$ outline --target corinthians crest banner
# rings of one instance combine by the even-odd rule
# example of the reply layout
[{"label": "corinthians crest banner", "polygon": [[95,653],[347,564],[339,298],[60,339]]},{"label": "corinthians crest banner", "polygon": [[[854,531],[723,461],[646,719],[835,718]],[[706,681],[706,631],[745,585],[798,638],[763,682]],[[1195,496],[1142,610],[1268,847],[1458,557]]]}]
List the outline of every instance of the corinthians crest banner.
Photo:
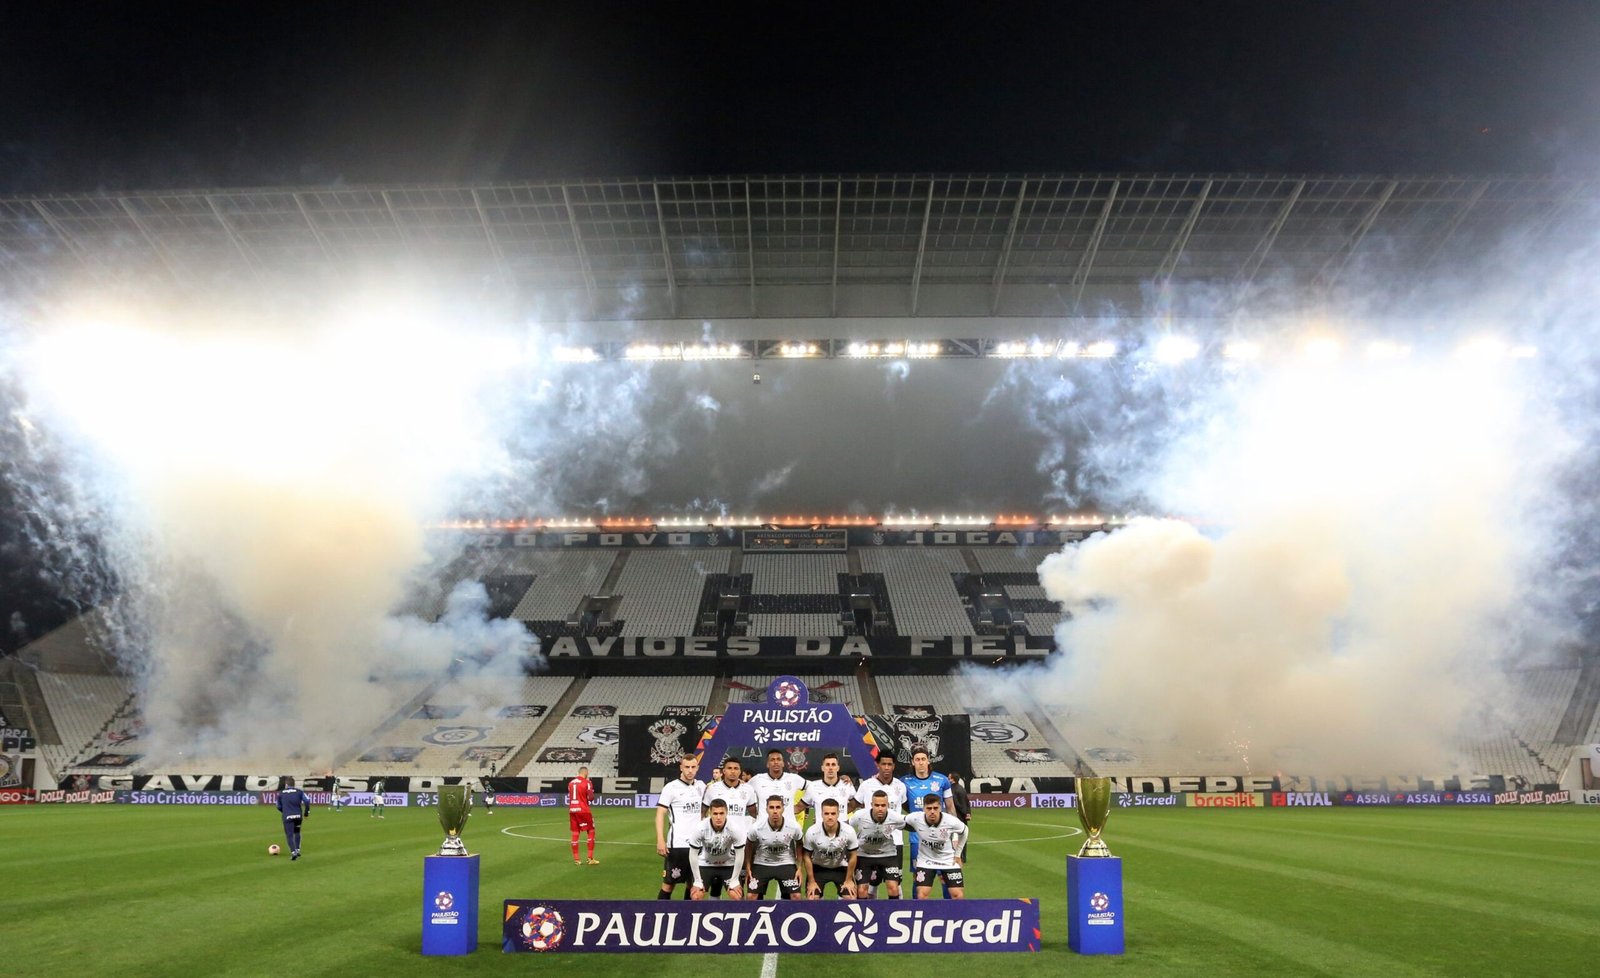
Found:
[{"label": "corinthians crest banner", "polygon": [[504,901],[502,947],[505,952],[791,953],[1028,952],[1040,950],[1040,905],[1036,899],[986,899],[955,901],[779,901],[771,902],[518,900]]}]

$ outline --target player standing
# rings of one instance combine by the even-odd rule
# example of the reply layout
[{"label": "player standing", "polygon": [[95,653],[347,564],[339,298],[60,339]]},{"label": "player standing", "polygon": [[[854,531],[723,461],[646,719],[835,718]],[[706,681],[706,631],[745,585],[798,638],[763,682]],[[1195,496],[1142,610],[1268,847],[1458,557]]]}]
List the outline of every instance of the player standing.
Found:
[{"label": "player standing", "polygon": [[715,800],[720,798],[726,803],[731,823],[746,831],[753,824],[757,799],[753,792],[741,779],[742,766],[736,758],[727,757],[717,773],[721,775],[706,786],[703,796],[703,805],[708,806]]},{"label": "player standing", "polygon": [[856,832],[860,846],[854,876],[856,896],[861,899],[873,899],[880,883],[884,884],[889,900],[900,899],[902,874],[901,831],[906,819],[892,803],[890,793],[877,786],[877,778],[866,783],[872,791],[869,807],[856,812],[846,823]]},{"label": "player standing", "polygon": [[[931,756],[925,748],[917,747],[912,754],[912,774],[903,777],[907,798],[907,815],[916,814],[922,809],[921,800],[929,794],[937,795],[941,800],[942,806],[947,812],[953,800],[951,784],[946,776],[931,770]],[[911,865],[914,870],[917,862],[919,839],[913,834],[909,840]]]},{"label": "player standing", "polygon": [[384,781],[380,779],[372,785],[372,810],[368,817],[384,818],[385,805],[384,790]]},{"label": "player standing", "polygon": [[802,843],[802,859],[807,882],[807,899],[820,899],[827,884],[833,884],[839,897],[849,899],[855,896],[854,879],[857,868],[859,841],[854,830],[840,821],[840,803],[832,798],[820,803],[820,820],[805,830]]},{"label": "player standing", "polygon": [[571,834],[571,849],[575,865],[582,865],[579,855],[579,839],[581,831],[587,833],[588,864],[599,865],[594,856],[595,838],[595,827],[590,803],[595,796],[592,783],[588,777],[588,768],[584,765],[578,769],[577,776],[569,781],[567,788],[567,805],[569,812],[569,826]]},{"label": "player standing", "polygon": [[747,835],[745,874],[748,881],[747,892],[750,899],[764,899],[769,882],[776,880],[782,899],[799,899],[801,887],[799,877],[797,850],[803,838],[802,830],[790,814],[788,804],[782,796],[774,795],[765,801],[765,816],[755,821]]},{"label": "player standing", "polygon": [[940,796],[930,793],[923,797],[922,811],[906,818],[906,828],[915,834],[914,881],[916,899],[928,898],[933,879],[938,876],[943,882],[947,899],[964,899],[964,883],[961,853],[967,842],[968,828],[955,816],[943,811]]},{"label": "player standing", "polygon": [[807,781],[801,803],[810,813],[813,824],[819,820],[819,807],[827,798],[837,801],[841,818],[847,814],[855,793],[853,787],[840,778],[840,763],[837,753],[829,752],[824,755],[821,762],[822,775],[820,779]]},{"label": "player standing", "polygon": [[805,790],[806,782],[798,773],[784,771],[784,759],[782,750],[774,748],[768,751],[766,757],[766,771],[753,776],[748,784],[756,799],[764,799],[776,794],[786,799],[786,804],[791,805],[797,818],[803,813],[803,807],[796,799]]},{"label": "player standing", "polygon": [[690,898],[691,892],[687,887],[694,875],[689,856],[689,839],[701,820],[704,786],[695,779],[700,761],[693,755],[687,755],[679,761],[679,777],[666,785],[659,796],[655,822],[658,854],[664,858],[661,883],[657,899],[670,900],[674,888],[681,884],[686,886],[685,899]]},{"label": "player standing", "polygon": [[740,900],[743,896],[738,875],[745,862],[743,851],[746,842],[745,831],[731,823],[726,802],[720,798],[710,803],[708,816],[702,820],[688,839],[693,883],[690,899],[699,900],[708,895],[714,898],[720,896],[725,888],[729,899]]}]

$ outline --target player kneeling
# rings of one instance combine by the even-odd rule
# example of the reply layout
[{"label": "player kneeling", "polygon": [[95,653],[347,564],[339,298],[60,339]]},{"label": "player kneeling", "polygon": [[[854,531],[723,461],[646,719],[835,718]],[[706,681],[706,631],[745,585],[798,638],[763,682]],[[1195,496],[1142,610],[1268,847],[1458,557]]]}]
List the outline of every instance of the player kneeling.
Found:
[{"label": "player kneeling", "polygon": [[766,800],[766,814],[750,828],[746,844],[745,874],[749,884],[747,891],[749,899],[765,899],[768,884],[776,880],[782,899],[799,899],[801,887],[798,872],[797,850],[803,835],[798,823],[789,813],[789,804],[783,796],[773,795]]},{"label": "player kneeling", "polygon": [[927,899],[935,879],[943,879],[949,899],[964,899],[964,883],[961,854],[966,843],[968,831],[966,825],[953,815],[942,811],[942,803],[938,794],[928,793],[923,800],[923,811],[909,815],[905,822],[906,828],[916,834],[917,844],[914,872],[915,899]]},{"label": "player kneeling", "polygon": [[716,799],[709,805],[709,815],[691,834],[688,845],[693,882],[690,897],[695,900],[722,895],[725,888],[729,899],[742,899],[740,882],[735,876],[736,871],[744,865],[743,850],[746,840],[743,830],[729,823],[727,804],[721,799]]},{"label": "player kneeling", "polygon": [[808,899],[821,899],[828,884],[834,885],[837,895],[842,898],[855,898],[855,889],[853,879],[856,872],[859,841],[854,830],[840,821],[839,802],[830,798],[821,803],[821,820],[807,829],[803,838],[803,859],[806,873]]}]

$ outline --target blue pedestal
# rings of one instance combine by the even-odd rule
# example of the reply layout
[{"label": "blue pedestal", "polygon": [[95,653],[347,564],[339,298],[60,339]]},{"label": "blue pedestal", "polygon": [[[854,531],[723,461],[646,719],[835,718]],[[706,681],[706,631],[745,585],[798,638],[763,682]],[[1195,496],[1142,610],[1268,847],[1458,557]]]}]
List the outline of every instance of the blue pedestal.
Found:
[{"label": "blue pedestal", "polygon": [[1067,856],[1067,871],[1068,941],[1070,949],[1081,954],[1122,954],[1124,950],[1122,863],[1119,857],[1093,858]]},{"label": "blue pedestal", "polygon": [[422,909],[422,954],[427,955],[465,955],[476,950],[478,939],[478,902],[480,857],[476,855],[463,856],[425,856]]}]

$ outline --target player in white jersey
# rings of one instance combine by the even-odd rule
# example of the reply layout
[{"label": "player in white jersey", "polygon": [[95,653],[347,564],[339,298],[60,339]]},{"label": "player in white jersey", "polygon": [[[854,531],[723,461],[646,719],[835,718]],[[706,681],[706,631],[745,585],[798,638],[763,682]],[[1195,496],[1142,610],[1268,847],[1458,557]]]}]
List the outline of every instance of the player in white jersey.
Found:
[{"label": "player in white jersey", "polygon": [[688,838],[694,887],[690,890],[691,899],[699,900],[709,895],[714,898],[720,896],[725,886],[729,899],[740,900],[743,896],[739,874],[745,862],[743,850],[746,842],[745,831],[730,821],[726,802],[718,798],[710,804],[708,814]]},{"label": "player in white jersey", "polygon": [[922,801],[922,811],[908,816],[905,823],[908,830],[915,833],[918,842],[914,867],[915,899],[927,899],[935,878],[943,879],[949,899],[964,899],[964,883],[961,853],[967,842],[968,829],[957,817],[942,810],[942,802],[937,794],[928,793]]},{"label": "player in white jersey", "polygon": [[799,899],[801,889],[798,870],[797,850],[804,834],[789,812],[789,805],[783,797],[775,795],[766,800],[764,816],[756,820],[748,831],[746,853],[747,892],[749,899],[765,899],[768,882],[776,881],[783,899]]},{"label": "player in white jersey", "polygon": [[735,758],[727,757],[720,768],[721,778],[708,784],[704,790],[703,804],[708,807],[716,798],[724,800],[728,809],[730,821],[735,825],[747,830],[754,821],[756,798],[752,790],[742,782],[742,765]]},{"label": "player in white jersey", "polygon": [[839,897],[853,898],[856,892],[853,881],[857,866],[859,841],[854,830],[840,821],[840,803],[830,798],[820,804],[820,821],[806,829],[802,842],[802,856],[807,882],[807,899],[821,899],[825,886],[832,882]]},{"label": "player in white jersey", "polygon": [[766,771],[753,776],[747,784],[758,800],[777,794],[785,798],[787,803],[792,806],[797,817],[803,813],[803,808],[796,800],[797,795],[804,791],[806,784],[804,779],[797,773],[784,771],[784,758],[782,750],[774,748],[768,751],[766,758]]},{"label": "player in white jersey", "polygon": [[[880,790],[888,792],[890,812],[904,814],[907,791],[905,783],[896,776],[896,759],[893,753],[886,749],[877,756],[876,763],[876,776],[865,781],[856,791],[850,811],[870,808],[873,794]],[[896,845],[901,844],[901,837],[896,835]]]},{"label": "player in white jersey", "polygon": [[681,884],[686,886],[685,899],[689,898],[688,886],[693,876],[687,840],[701,821],[704,785],[695,779],[698,769],[698,757],[687,755],[679,761],[679,777],[665,785],[659,797],[655,822],[658,854],[664,857],[662,877],[657,899],[670,899],[674,888]]},{"label": "player in white jersey", "polygon": [[814,824],[820,820],[819,807],[823,800],[830,799],[838,801],[841,819],[845,817],[854,798],[854,787],[842,780],[840,774],[840,763],[837,753],[829,752],[823,756],[821,763],[822,775],[820,779],[807,781],[801,804],[810,814],[810,823]]},{"label": "player in white jersey", "polygon": [[[856,896],[862,899],[873,899],[880,883],[884,885],[889,899],[895,900],[901,897],[902,859],[898,838],[906,818],[894,808],[888,792],[879,787],[871,794],[869,807],[856,812],[847,823],[857,834],[860,846],[854,876]],[[875,779],[868,782],[869,788],[878,783]]]}]

